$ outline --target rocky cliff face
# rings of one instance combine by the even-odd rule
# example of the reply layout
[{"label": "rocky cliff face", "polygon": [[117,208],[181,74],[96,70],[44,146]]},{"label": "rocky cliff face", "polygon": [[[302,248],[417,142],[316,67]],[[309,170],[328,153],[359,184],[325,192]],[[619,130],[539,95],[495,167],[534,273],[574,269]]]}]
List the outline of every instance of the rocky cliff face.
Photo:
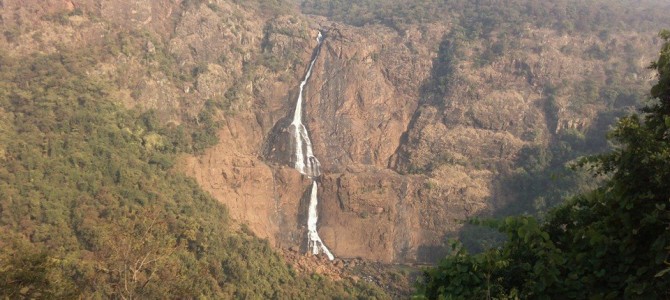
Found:
[{"label": "rocky cliff face", "polygon": [[[360,257],[388,262],[431,261],[440,257],[446,237],[457,235],[462,219],[490,212],[510,201],[499,186],[501,178],[514,171],[516,158],[523,147],[548,145],[555,134],[565,129],[587,130],[604,104],[596,101],[582,105],[579,109],[570,106],[574,86],[568,85],[550,99],[545,90],[550,86],[587,80],[606,81],[607,64],[581,56],[589,46],[605,44],[620,52],[628,44],[618,40],[596,41],[581,37],[569,37],[545,30],[530,30],[518,39],[520,44],[513,52],[502,54],[489,64],[477,67],[472,63],[478,55],[476,44],[466,45],[456,66],[449,92],[438,97],[425,92],[434,80],[438,49],[450,30],[445,25],[418,26],[401,33],[381,26],[356,28],[315,18],[310,36],[316,36],[315,28],[324,30],[326,39],[306,89],[305,122],[311,134],[315,152],[322,164],[319,230],[324,241],[339,257]],[[237,116],[229,120],[221,136],[221,144],[207,151],[204,158],[190,158],[187,169],[207,188],[230,206],[239,219],[247,221],[255,231],[283,248],[304,242],[308,182],[289,169],[291,150],[287,131],[299,79],[283,95],[279,85],[260,89],[273,91],[257,98],[271,110],[257,108],[254,116]],[[272,51],[287,51],[286,47],[301,46],[303,67],[308,61],[314,43],[289,43],[281,34],[268,36],[269,40],[284,41],[275,45]],[[231,163],[224,159],[232,149],[247,149],[236,153],[252,156],[247,163]],[[634,82],[644,86],[644,66],[636,63],[628,66],[641,73]],[[550,100],[558,108],[554,111],[546,109]],[[275,29],[291,25],[274,22]],[[631,32],[628,37],[641,38]],[[256,147],[241,147],[255,143]]]},{"label": "rocky cliff face", "polygon": [[[433,261],[441,256],[446,237],[457,236],[463,218],[486,214],[511,201],[501,186],[501,179],[515,171],[520,150],[530,147],[548,147],[562,131],[589,132],[607,106],[630,106],[623,98],[605,104],[589,87],[615,81],[644,91],[650,76],[644,69],[655,49],[639,49],[638,45],[652,45],[654,33],[624,32],[601,38],[563,34],[547,29],[529,28],[510,39],[513,45],[493,54],[484,52],[497,38],[484,41],[464,41],[452,34],[451,25],[439,23],[409,26],[401,31],[383,26],[354,27],[296,13],[268,13],[259,6],[223,1],[49,1],[0,1],[5,32],[1,49],[15,53],[35,51],[55,53],[64,49],[89,47],[101,55],[90,75],[117,86],[119,101],[127,106],[155,110],[163,121],[177,124],[202,121],[200,113],[207,100],[222,104],[226,110],[213,116],[222,124],[218,132],[220,142],[202,153],[184,158],[179,168],[191,176],[229,208],[232,216],[278,247],[306,246],[306,218],[309,182],[291,168],[288,129],[300,82],[312,54],[318,29],[323,31],[326,38],[305,93],[305,122],[322,165],[319,231],[323,240],[337,257],[358,257],[386,262]],[[30,30],[16,29],[21,22],[33,24]]]},{"label": "rocky cliff face", "polygon": [[[303,34],[292,34],[308,24],[292,22],[289,17],[269,21],[274,32],[265,32],[265,50],[280,57],[299,52],[293,80],[252,82],[256,88],[250,109],[227,119],[220,135],[221,143],[200,156],[187,159],[186,170],[231,208],[232,214],[279,247],[304,246],[307,202],[309,183],[290,168],[290,146],[287,128],[297,95],[297,86],[312,53],[317,28],[325,31],[326,39],[306,90],[305,123],[311,134],[315,151],[322,163],[324,174],[321,179],[320,234],[327,245],[340,257],[360,257],[388,262],[432,261],[440,257],[446,237],[456,236],[463,218],[485,214],[511,201],[500,187],[499,179],[514,171],[516,158],[523,147],[548,145],[556,133],[566,129],[587,130],[604,104],[595,102],[571,107],[574,86],[568,85],[550,99],[545,92],[548,86],[588,80],[606,81],[604,64],[582,56],[589,46],[606,44],[615,52],[623,50],[627,42],[589,40],[585,37],[569,37],[539,29],[526,32],[515,51],[501,55],[487,65],[475,66],[478,44],[466,45],[453,74],[456,81],[441,98],[424,92],[433,80],[439,48],[449,31],[448,25],[416,26],[402,33],[380,26],[356,28],[315,18]],[[555,111],[546,110],[549,100],[555,102]],[[632,67],[643,72],[643,65],[635,63]],[[644,75],[639,75],[636,81],[644,82]]]},{"label": "rocky cliff face", "polygon": [[[416,259],[416,246],[425,244],[426,239],[439,244],[443,231],[439,223],[449,226],[444,220],[460,215],[440,210],[430,214],[430,206],[440,206],[437,202],[419,203],[419,195],[424,188],[424,179],[420,176],[403,176],[386,168],[416,108],[419,86],[430,73],[430,60],[422,59],[432,55],[430,48],[439,42],[440,29],[413,38],[400,36],[384,27],[370,28],[366,31],[320,20],[314,20],[323,24],[312,25],[325,31],[326,39],[305,92],[305,123],[311,134],[315,152],[320,159],[324,174],[321,178],[320,233],[326,243],[335,253],[344,257],[358,257],[386,261]],[[284,247],[302,243],[305,234],[308,182],[300,179],[297,172],[289,168],[291,153],[288,128],[297,96],[295,87],[281,95],[281,91],[260,96],[266,107],[279,107],[277,116],[266,111],[247,117],[238,125],[233,125],[242,115],[228,120],[219,145],[207,151],[204,159],[192,158],[187,161],[187,169],[230,206],[233,213],[243,220],[248,220],[253,229]],[[213,159],[226,156],[233,149],[241,149],[238,153],[255,156],[243,167],[237,164]],[[308,62],[314,43],[304,45],[303,63]],[[245,148],[250,143],[239,143],[240,139],[256,140],[256,148]],[[239,179],[234,191],[223,187]],[[274,43],[273,52],[281,48],[290,43]],[[267,40],[280,41],[284,38],[270,35]],[[429,221],[419,220],[419,209]],[[274,123],[261,121],[274,115]],[[314,30],[306,37],[311,41],[316,34]],[[273,124],[273,129],[263,128],[263,124]],[[257,133],[265,134],[264,138],[252,137]],[[201,175],[197,170],[213,170]],[[273,26],[291,26],[276,22]],[[258,183],[249,185],[250,178]]]}]

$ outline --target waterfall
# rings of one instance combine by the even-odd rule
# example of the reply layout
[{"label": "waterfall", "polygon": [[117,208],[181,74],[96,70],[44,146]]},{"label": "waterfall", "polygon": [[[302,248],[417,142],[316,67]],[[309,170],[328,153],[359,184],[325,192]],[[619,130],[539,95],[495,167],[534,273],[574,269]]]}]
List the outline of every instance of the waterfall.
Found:
[{"label": "waterfall", "polygon": [[297,101],[293,120],[291,124],[291,128],[293,132],[295,144],[295,169],[305,175],[312,177],[318,177],[320,174],[320,164],[313,154],[312,146],[310,138],[305,126],[302,123],[302,112],[303,94],[304,88],[311,75],[313,67],[319,54],[322,41],[322,35],[320,31],[317,37],[317,48],[314,56],[310,64],[306,74],[303,80],[300,84],[298,100]]},{"label": "waterfall", "polygon": [[313,180],[311,190],[309,206],[308,215],[308,247],[312,247],[312,252],[315,256],[321,251],[326,254],[329,259],[331,260],[335,259],[333,255],[323,243],[318,234],[317,229],[318,214],[317,209],[318,199],[317,190],[317,182]]},{"label": "waterfall", "polygon": [[311,189],[307,223],[308,227],[308,247],[312,249],[312,253],[316,255],[322,252],[326,254],[331,261],[335,258],[323,243],[317,232],[318,210],[317,212],[318,200],[318,188],[315,178],[321,175],[320,164],[318,160],[314,155],[310,138],[306,128],[302,122],[302,116],[303,94],[304,88],[311,75],[313,67],[320,52],[321,44],[323,40],[323,34],[319,32],[317,38],[317,46],[314,56],[302,81],[299,88],[299,95],[297,101],[293,119],[290,128],[293,134],[295,149],[295,161],[294,168],[302,174],[307,176],[312,179],[312,185]]}]

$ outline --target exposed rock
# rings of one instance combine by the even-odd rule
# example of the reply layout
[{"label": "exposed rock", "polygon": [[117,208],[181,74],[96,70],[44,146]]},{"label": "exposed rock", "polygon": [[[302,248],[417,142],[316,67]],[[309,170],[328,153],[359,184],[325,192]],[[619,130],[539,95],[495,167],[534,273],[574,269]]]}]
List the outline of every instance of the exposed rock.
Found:
[{"label": "exposed rock", "polygon": [[[319,156],[325,172],[343,172],[348,166],[365,165],[385,168],[390,157],[394,152],[417,104],[417,93],[420,83],[427,78],[430,72],[431,42],[423,44],[418,41],[408,41],[383,27],[366,28],[364,36],[362,30],[340,25],[327,29],[322,53],[315,67],[312,83],[306,90],[307,99],[306,106],[307,125],[310,129],[315,149]],[[433,32],[436,36],[424,38],[436,43],[440,35]]]},{"label": "exposed rock", "polygon": [[[410,28],[412,34],[402,35],[381,26],[356,28],[317,19],[321,24],[326,38],[305,91],[304,123],[310,131],[315,152],[321,162],[324,175],[320,179],[319,232],[324,242],[338,258],[358,257],[385,262],[431,262],[443,257],[446,238],[456,236],[461,225],[458,220],[487,213],[508,201],[500,192],[497,181],[500,176],[512,169],[518,152],[527,145],[547,145],[553,133],[566,127],[584,131],[595,110],[572,110],[567,106],[556,112],[547,112],[543,87],[561,77],[577,79],[597,74],[594,64],[552,49],[565,42],[565,37],[546,32],[545,52],[524,57],[525,53],[515,52],[498,58],[489,65],[475,67],[465,58],[459,63],[457,77],[461,79],[444,98],[436,102],[424,101],[422,92],[429,83],[435,48],[449,28],[443,27]],[[252,229],[281,247],[300,245],[304,251],[307,182],[291,169],[291,145],[287,129],[296,99],[296,87],[304,70],[299,67],[293,83],[269,85],[256,93],[255,117],[240,114],[230,121],[221,138],[222,144],[208,151],[192,170],[217,168],[232,169],[229,163],[210,161],[214,157],[227,157],[234,152],[254,157],[255,169],[264,170],[242,178],[228,175],[232,170],[195,176],[200,182],[233,210],[237,220],[250,223]],[[315,43],[309,41],[289,18],[273,20],[270,26],[278,33],[265,36],[265,49],[273,54],[287,56],[291,47],[302,47],[301,62],[305,68]],[[241,208],[238,193],[258,202],[253,209]],[[537,32],[530,32],[522,41],[529,48],[536,47]],[[562,64],[580,64],[566,69]],[[563,96],[556,97],[560,108]],[[350,260],[348,267],[358,264]]]},{"label": "exposed rock", "polygon": [[[304,122],[310,132],[317,157],[321,160],[319,233],[338,258],[361,258],[386,262],[429,262],[442,257],[445,238],[456,235],[464,218],[483,214],[510,200],[499,189],[499,179],[516,168],[515,160],[522,148],[529,146],[547,147],[555,135],[566,131],[587,132],[606,105],[590,95],[589,82],[601,83],[614,80],[644,89],[652,74],[645,68],[655,51],[637,46],[653,44],[648,35],[632,32],[619,32],[606,39],[528,27],[509,38],[519,45],[481,62],[485,41],[474,40],[463,44],[462,57],[454,61],[449,88],[442,94],[432,94],[440,61],[436,59],[441,43],[452,30],[448,24],[407,25],[401,33],[384,26],[351,27],[317,17],[264,15],[231,1],[70,1],[4,0],[0,14],[4,27],[11,29],[22,23],[32,23],[30,31],[8,30],[0,40],[0,48],[11,53],[53,53],[79,47],[106,54],[87,75],[118,85],[112,96],[127,107],[155,110],[161,120],[177,124],[196,119],[206,100],[225,100],[230,110],[215,117],[223,123],[219,133],[220,143],[201,155],[184,157],[179,167],[230,208],[231,215],[279,248],[288,248],[299,266],[318,262],[318,272],[336,274],[325,261],[304,256],[309,181],[291,168],[291,147],[286,129],[297,97],[298,85],[314,52],[316,31],[322,30],[326,38],[305,91]],[[628,61],[594,59],[583,54],[593,46],[615,53],[638,53]],[[336,261],[335,269],[362,265],[359,260]],[[145,147],[160,147],[162,139],[147,135]]]}]

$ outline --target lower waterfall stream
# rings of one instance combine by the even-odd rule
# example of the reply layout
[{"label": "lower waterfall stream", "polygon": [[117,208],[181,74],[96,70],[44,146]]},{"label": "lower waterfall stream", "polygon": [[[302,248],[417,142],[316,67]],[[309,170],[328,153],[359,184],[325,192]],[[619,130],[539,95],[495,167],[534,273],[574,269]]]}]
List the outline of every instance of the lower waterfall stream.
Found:
[{"label": "lower waterfall stream", "polygon": [[312,254],[317,255],[322,252],[331,260],[335,259],[333,255],[323,243],[317,231],[318,212],[317,208],[318,204],[318,188],[316,178],[321,175],[320,164],[318,160],[314,155],[310,138],[306,128],[302,122],[303,91],[305,86],[311,75],[313,67],[318,57],[323,39],[323,34],[319,32],[317,38],[317,47],[311,62],[303,80],[300,84],[299,95],[296,104],[293,121],[290,126],[290,130],[293,134],[295,153],[295,161],[294,168],[304,175],[308,176],[312,181],[309,204],[307,226],[308,232],[307,236],[308,240],[308,248],[311,248]]}]

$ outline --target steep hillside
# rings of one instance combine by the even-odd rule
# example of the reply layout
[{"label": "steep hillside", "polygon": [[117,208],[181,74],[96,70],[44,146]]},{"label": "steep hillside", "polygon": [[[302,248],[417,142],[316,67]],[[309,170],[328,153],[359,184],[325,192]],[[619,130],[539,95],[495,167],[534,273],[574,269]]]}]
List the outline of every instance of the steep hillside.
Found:
[{"label": "steep hillside", "polygon": [[[317,28],[323,30],[326,39],[306,91],[305,114],[315,150],[323,168],[320,216],[320,235],[337,256],[400,262],[431,261],[440,257],[447,236],[471,241],[481,238],[462,231],[458,220],[477,215],[541,212],[590,182],[568,171],[565,163],[585,153],[599,151],[607,146],[600,137],[616,116],[633,108],[652,78],[646,67],[655,50],[641,45],[657,45],[656,30],[633,22],[639,29],[618,26],[600,35],[598,24],[580,31],[517,21],[507,27],[488,26],[488,31],[472,32],[472,19],[454,17],[443,21],[427,18],[423,21],[386,24],[360,23],[352,26],[311,16],[311,33],[298,39],[290,36],[297,26],[287,18],[273,20],[265,51],[280,53],[301,50],[302,66],[295,69],[298,75],[307,68]],[[259,89],[252,112],[227,119],[219,137],[222,142],[201,156],[188,159],[184,168],[217,197],[229,205],[235,218],[248,221],[252,229],[283,248],[304,243],[308,183],[291,169],[288,126],[299,80],[295,79],[289,93],[284,94],[276,85],[253,85]]]}]

